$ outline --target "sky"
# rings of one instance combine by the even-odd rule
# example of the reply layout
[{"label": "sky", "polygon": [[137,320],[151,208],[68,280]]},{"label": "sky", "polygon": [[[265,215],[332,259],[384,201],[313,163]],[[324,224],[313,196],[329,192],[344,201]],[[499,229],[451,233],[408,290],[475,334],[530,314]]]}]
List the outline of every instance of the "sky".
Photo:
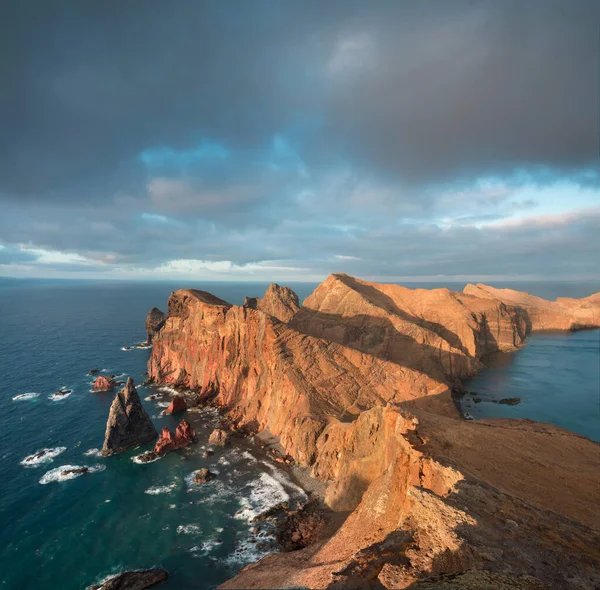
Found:
[{"label": "sky", "polygon": [[0,276],[73,278],[316,281],[338,271],[373,280],[600,279],[599,46],[600,2],[584,0],[374,1],[253,0],[101,1],[3,2],[0,9]]}]

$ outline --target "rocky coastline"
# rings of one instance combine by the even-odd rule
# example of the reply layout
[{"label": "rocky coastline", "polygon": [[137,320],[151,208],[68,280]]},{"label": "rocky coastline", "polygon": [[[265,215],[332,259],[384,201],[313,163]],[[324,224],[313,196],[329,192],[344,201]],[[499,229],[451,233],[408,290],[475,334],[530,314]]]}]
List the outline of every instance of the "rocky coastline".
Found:
[{"label": "rocky coastline", "polygon": [[[600,500],[600,445],[554,426],[523,420],[464,420],[452,403],[452,391],[483,367],[488,354],[519,349],[532,331],[551,329],[573,330],[600,326],[600,296],[549,302],[523,294],[469,284],[461,294],[442,289],[426,290],[370,283],[344,275],[331,275],[300,307],[292,291],[272,285],[264,298],[248,299],[244,306],[234,306],[207,293],[188,289],[172,293],[162,326],[154,332],[148,370],[151,381],[194,391],[199,403],[210,403],[223,409],[234,430],[271,437],[281,445],[283,466],[288,458],[325,486],[324,504],[341,522],[290,553],[272,554],[247,567],[222,588],[303,586],[311,588],[382,587],[393,588],[424,587],[424,582],[462,584],[482,572],[511,588],[571,587],[592,588],[600,581],[600,554],[588,548],[600,546],[600,524],[595,507]],[[550,491],[544,482],[557,476],[562,484]]]}]

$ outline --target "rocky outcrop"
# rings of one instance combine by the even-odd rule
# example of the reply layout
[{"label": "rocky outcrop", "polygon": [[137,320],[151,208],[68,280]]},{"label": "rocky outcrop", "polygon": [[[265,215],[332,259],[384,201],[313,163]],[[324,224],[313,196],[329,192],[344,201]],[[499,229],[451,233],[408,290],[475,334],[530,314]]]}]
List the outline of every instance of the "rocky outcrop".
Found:
[{"label": "rocky outcrop", "polygon": [[208,482],[215,478],[215,474],[211,472],[208,468],[202,468],[194,474],[194,482],[197,484],[203,484]]},{"label": "rocky outcrop", "polygon": [[151,343],[155,334],[159,332],[166,320],[167,316],[166,314],[156,307],[153,307],[148,314],[146,320],[146,328],[147,338],[146,342]]},{"label": "rocky outcrop", "polygon": [[482,298],[500,301],[524,311],[528,321],[528,331],[545,330],[574,330],[600,327],[600,292],[581,299],[559,298],[555,301],[549,301],[536,296],[510,289],[499,289],[481,284],[474,285],[470,284],[464,288],[464,293]]},{"label": "rocky outcrop", "polygon": [[212,445],[219,446],[225,446],[229,441],[230,436],[228,432],[222,429],[217,428],[213,430],[213,431],[209,437],[208,443]]},{"label": "rocky outcrop", "polygon": [[168,571],[156,568],[147,570],[124,572],[112,578],[100,585],[91,586],[91,590],[142,590],[156,585],[168,579]]},{"label": "rocky outcrop", "polygon": [[246,297],[244,307],[251,309],[257,309],[270,315],[283,322],[287,322],[293,318],[300,308],[298,297],[293,290],[288,287],[283,287],[277,284],[270,284],[263,298]]},{"label": "rocky outcrop", "polygon": [[107,391],[117,387],[118,383],[111,377],[99,375],[96,379],[93,386],[93,391]]},{"label": "rocky outcrop", "polygon": [[[595,505],[600,501],[600,445],[560,429],[527,421],[492,420],[467,422],[457,413],[449,393],[456,380],[475,373],[490,352],[518,349],[532,325],[526,308],[506,301],[443,289],[417,290],[365,282],[345,275],[331,275],[286,323],[258,306],[235,307],[202,291],[182,290],[170,295],[168,318],[154,341],[148,372],[154,380],[212,392],[210,400],[226,408],[234,423],[253,431],[267,430],[279,439],[284,451],[328,485],[325,500],[332,509],[351,513],[336,533],[290,554],[272,555],[245,569],[223,587],[404,588],[425,577],[484,569],[504,577],[526,573],[547,586],[593,588],[600,580],[600,553],[590,547],[598,547],[600,522]],[[561,482],[550,490],[546,481]]]},{"label": "rocky outcrop", "polygon": [[106,456],[121,452],[133,446],[151,441],[157,436],[156,430],[149,416],[143,407],[134,385],[133,380],[129,377],[124,388],[116,394],[110,409],[106,428],[104,444],[101,453]]},{"label": "rocky outcrop", "polygon": [[167,409],[164,412],[164,414],[170,414],[179,413],[188,409],[187,403],[183,397],[179,395],[175,395]]},{"label": "rocky outcrop", "polygon": [[155,446],[153,453],[158,456],[164,455],[167,452],[185,447],[197,441],[197,436],[195,431],[186,420],[182,420],[178,426],[177,426],[174,434],[170,431],[168,427],[163,427],[160,437]]}]

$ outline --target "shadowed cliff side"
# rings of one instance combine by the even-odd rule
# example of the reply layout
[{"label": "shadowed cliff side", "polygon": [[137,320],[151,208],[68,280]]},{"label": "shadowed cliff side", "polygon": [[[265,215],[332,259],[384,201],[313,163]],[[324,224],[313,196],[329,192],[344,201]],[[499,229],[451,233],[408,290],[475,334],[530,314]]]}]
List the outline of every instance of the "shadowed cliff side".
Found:
[{"label": "shadowed cliff side", "polygon": [[464,288],[464,293],[486,299],[492,299],[502,301],[524,311],[529,321],[528,331],[547,330],[574,330],[600,327],[600,292],[581,299],[559,298],[555,301],[550,301],[525,293],[509,289],[499,289],[481,284],[474,285],[470,284]]}]

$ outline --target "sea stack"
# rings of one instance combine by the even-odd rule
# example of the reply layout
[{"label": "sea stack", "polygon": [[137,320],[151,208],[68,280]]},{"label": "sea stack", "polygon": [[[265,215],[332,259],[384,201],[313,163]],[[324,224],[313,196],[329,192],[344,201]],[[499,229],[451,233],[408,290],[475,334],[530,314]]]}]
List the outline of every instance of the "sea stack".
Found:
[{"label": "sea stack", "polygon": [[157,437],[157,432],[149,416],[142,406],[139,396],[135,388],[133,380],[129,377],[124,388],[116,394],[110,410],[105,433],[105,439],[101,454],[107,456],[121,452],[133,446],[151,441]]}]

